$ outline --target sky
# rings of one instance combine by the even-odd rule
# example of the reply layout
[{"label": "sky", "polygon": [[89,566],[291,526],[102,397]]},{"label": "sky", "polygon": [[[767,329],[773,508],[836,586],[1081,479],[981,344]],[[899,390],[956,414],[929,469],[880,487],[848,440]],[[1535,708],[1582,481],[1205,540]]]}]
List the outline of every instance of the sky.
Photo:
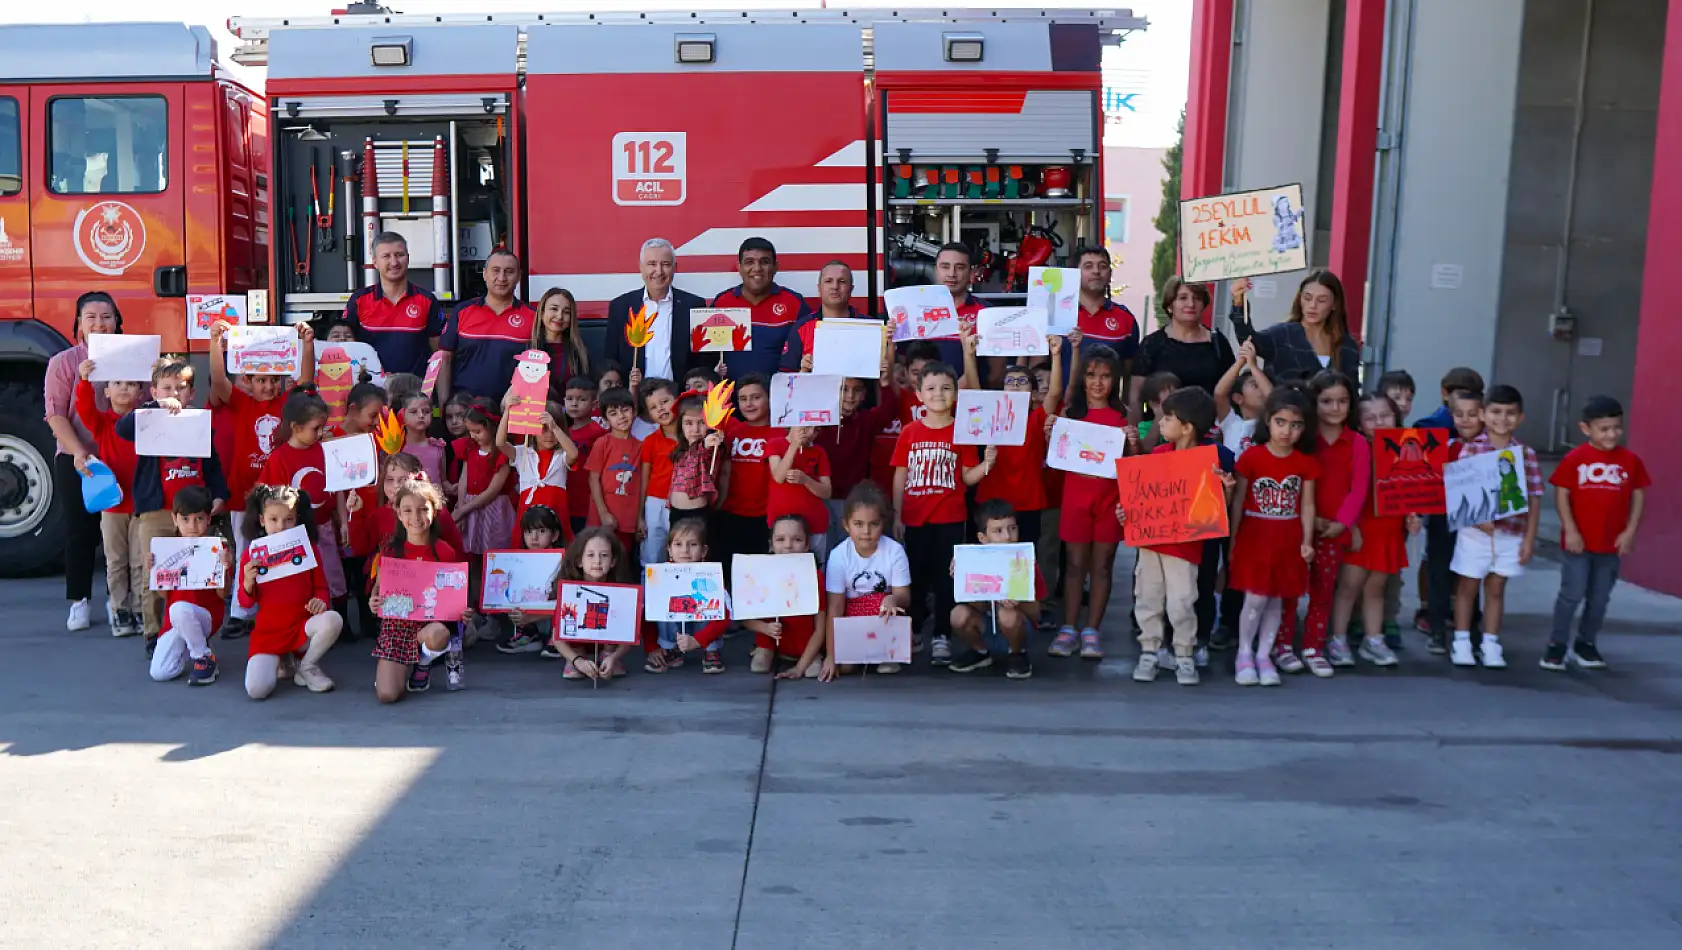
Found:
[{"label": "sky", "polygon": [[[1104,8],[1129,8],[1152,22],[1149,30],[1129,36],[1119,48],[1106,49],[1103,67],[1108,117],[1104,144],[1163,148],[1173,143],[1175,124],[1185,100],[1189,62],[1190,0],[1118,0]],[[238,66],[227,59],[238,43],[225,27],[229,16],[276,17],[328,14],[331,9],[346,6],[343,0],[148,0],[143,5],[145,20],[178,21],[210,27],[228,68],[246,82],[261,82],[262,71]],[[588,0],[385,0],[386,5],[410,14],[477,11],[636,10],[716,8],[730,5],[722,0]],[[135,0],[62,0],[49,4],[28,4],[13,0],[4,18],[9,22],[107,22],[137,19]],[[994,9],[1014,7],[1074,7],[1090,9],[1094,4],[1057,0],[976,0],[976,5]],[[904,0],[830,0],[829,6],[851,9],[905,6]],[[785,0],[769,2],[743,1],[744,8],[819,7],[822,0]]]}]

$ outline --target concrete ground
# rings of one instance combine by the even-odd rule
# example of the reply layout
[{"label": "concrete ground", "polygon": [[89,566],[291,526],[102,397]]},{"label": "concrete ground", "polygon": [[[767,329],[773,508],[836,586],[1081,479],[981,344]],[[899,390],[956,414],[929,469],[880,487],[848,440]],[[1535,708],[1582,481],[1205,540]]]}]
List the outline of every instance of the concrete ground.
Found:
[{"label": "concrete ground", "polygon": [[832,684],[771,682],[746,672],[744,640],[730,641],[731,673],[705,678],[694,665],[662,678],[639,673],[599,690],[563,681],[550,661],[472,651],[466,692],[433,691],[385,709],[373,701],[367,644],[341,645],[325,664],[341,689],[321,696],[287,686],[265,704],[242,695],[243,643],[223,646],[223,680],[205,690],[147,680],[138,640],[64,631],[58,579],[0,583],[0,903],[0,948],[662,948],[1262,948],[1677,948],[1682,940],[1682,643],[1675,637],[1681,601],[1620,587],[1602,645],[1614,668],[1599,674],[1551,674],[1535,668],[1558,575],[1543,561],[1512,589],[1508,671],[1454,670],[1410,634],[1402,666],[1247,691],[1231,683],[1229,653],[1199,688],[1133,684],[1119,607],[1108,622],[1110,661],[1038,659],[1029,683],[927,670]]}]

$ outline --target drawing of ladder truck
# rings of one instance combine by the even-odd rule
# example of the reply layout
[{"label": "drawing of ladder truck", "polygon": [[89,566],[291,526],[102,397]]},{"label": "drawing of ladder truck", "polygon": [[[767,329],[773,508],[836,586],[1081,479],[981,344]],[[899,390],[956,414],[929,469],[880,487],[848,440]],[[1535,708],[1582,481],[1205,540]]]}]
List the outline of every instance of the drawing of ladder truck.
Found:
[{"label": "drawing of ladder truck", "polygon": [[583,612],[579,610],[580,604],[569,605],[564,616],[563,639],[588,638],[606,631],[608,627],[610,598],[607,593],[581,586],[577,588]]}]

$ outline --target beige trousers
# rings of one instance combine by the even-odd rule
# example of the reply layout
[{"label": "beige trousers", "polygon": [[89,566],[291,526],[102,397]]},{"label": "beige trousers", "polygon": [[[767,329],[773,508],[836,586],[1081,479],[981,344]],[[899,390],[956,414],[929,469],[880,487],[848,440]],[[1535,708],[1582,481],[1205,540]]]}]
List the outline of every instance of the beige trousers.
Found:
[{"label": "beige trousers", "polygon": [[142,568],[140,585],[136,590],[136,596],[141,605],[142,621],[145,635],[150,638],[158,637],[162,624],[165,597],[163,592],[149,590],[149,577],[144,569],[153,539],[176,537],[176,532],[171,511],[157,510],[133,517],[139,523],[138,536],[138,554],[130,555],[138,558]]},{"label": "beige trousers", "polygon": [[145,569],[146,549],[141,540],[141,520],[133,515],[104,512],[101,516],[101,527],[106,558],[106,576],[111,610],[138,611],[147,586],[147,578]]},{"label": "beige trousers", "polygon": [[1194,654],[1197,630],[1196,606],[1198,566],[1182,559],[1160,554],[1145,547],[1136,550],[1135,593],[1135,614],[1141,630],[1139,641],[1144,651],[1155,652],[1161,648],[1164,640],[1164,618],[1172,627],[1172,640],[1176,657],[1190,657]]}]

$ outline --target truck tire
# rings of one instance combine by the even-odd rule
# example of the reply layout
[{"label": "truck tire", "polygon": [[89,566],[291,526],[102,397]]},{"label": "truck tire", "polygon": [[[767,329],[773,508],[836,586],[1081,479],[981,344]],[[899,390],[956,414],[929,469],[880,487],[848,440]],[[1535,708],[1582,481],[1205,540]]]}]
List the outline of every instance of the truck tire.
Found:
[{"label": "truck tire", "polygon": [[61,564],[67,535],[64,507],[70,500],[55,496],[53,470],[56,441],[45,421],[44,394],[40,383],[12,382],[0,384],[0,576],[13,577],[45,573]]}]

